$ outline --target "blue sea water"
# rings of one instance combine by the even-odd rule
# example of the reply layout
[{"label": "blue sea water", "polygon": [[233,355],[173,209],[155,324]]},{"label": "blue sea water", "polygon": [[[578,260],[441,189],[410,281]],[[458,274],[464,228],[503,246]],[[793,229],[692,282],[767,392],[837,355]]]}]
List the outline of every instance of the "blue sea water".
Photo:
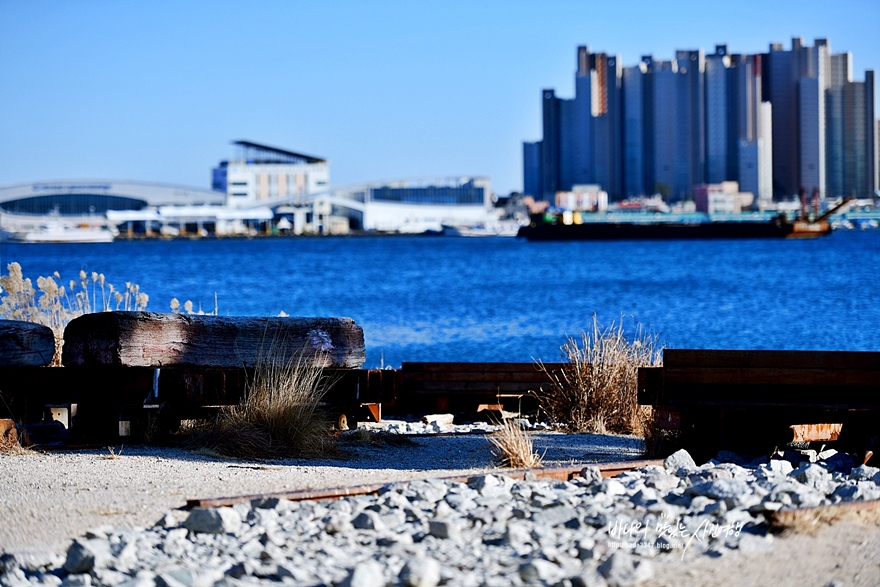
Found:
[{"label": "blue sea water", "polygon": [[880,350],[880,270],[880,231],[850,231],[811,241],[776,240],[575,242],[533,243],[511,238],[369,237],[285,238],[153,241],[125,241],[95,245],[0,245],[0,264],[18,261],[29,278],[60,272],[64,284],[81,270],[102,272],[117,288],[134,281],[150,296],[149,311],[168,311],[171,299],[188,300],[210,312],[216,292],[221,315],[233,315],[350,316],[365,329],[368,367],[399,364],[404,361],[558,361],[562,343],[591,325],[593,314],[603,326],[622,319],[629,330],[640,324],[670,348]]}]

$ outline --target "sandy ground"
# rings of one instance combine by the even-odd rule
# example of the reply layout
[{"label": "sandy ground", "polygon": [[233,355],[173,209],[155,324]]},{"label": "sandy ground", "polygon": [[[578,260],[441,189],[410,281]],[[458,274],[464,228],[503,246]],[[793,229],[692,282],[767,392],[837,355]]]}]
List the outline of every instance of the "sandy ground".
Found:
[{"label": "sandy ground", "polygon": [[[53,550],[62,554],[73,538],[96,526],[138,527],[151,525],[167,511],[182,508],[188,499],[240,495],[286,490],[330,487],[481,472],[494,468],[489,445],[483,436],[451,436],[415,439],[412,445],[396,448],[351,444],[344,459],[272,462],[227,461],[182,450],[126,446],[100,450],[41,453],[0,457],[0,509],[3,513],[0,551]],[[664,555],[655,559],[656,576],[645,586],[673,586],[770,585],[774,587],[880,585],[880,525],[877,520],[852,516],[820,527],[813,534],[797,533],[775,538],[771,553],[730,552],[720,557]],[[639,442],[631,438],[610,436],[541,434],[536,436],[536,450],[545,453],[545,464],[566,464],[639,459]]]},{"label": "sandy ground", "polygon": [[749,553],[731,552],[719,558],[703,555],[682,560],[676,556],[655,559],[655,579],[644,584],[645,587],[717,587],[734,585],[756,587],[797,587],[802,586],[831,587],[877,587],[880,583],[880,524],[876,518],[852,516],[828,525],[823,525],[810,532],[791,533],[776,537],[770,553]]},{"label": "sandy ground", "polygon": [[[93,527],[105,525],[127,527],[152,525],[168,510],[184,507],[187,499],[248,495],[278,491],[348,486],[361,484],[476,473],[495,467],[489,444],[483,435],[454,436],[412,438],[412,445],[401,447],[377,447],[353,442],[343,445],[344,459],[255,462],[224,460],[179,449],[125,446],[95,450],[50,452],[0,456],[0,510],[3,514],[3,530],[0,534],[0,551],[47,549],[64,552],[72,539]],[[547,465],[638,459],[642,444],[635,438],[593,435],[541,434],[536,436],[536,450],[544,454]]]}]

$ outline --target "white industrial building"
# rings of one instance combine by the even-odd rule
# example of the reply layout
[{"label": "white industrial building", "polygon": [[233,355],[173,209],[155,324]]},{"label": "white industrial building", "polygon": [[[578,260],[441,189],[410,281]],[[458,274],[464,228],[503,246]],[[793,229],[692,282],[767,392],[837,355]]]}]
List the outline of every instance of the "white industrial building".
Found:
[{"label": "white industrial building", "polygon": [[443,230],[443,226],[470,227],[492,223],[498,219],[489,179],[484,177],[449,177],[372,183],[330,188],[329,162],[325,159],[245,141],[236,141],[237,155],[213,168],[213,190],[141,182],[96,180],[83,181],[67,180],[0,187],[0,230],[5,228],[8,233],[39,229],[49,216],[62,217],[65,225],[106,223],[125,234],[163,235],[167,236],[217,234],[346,234],[352,231],[419,233]]},{"label": "white industrial building", "polygon": [[337,187],[303,197],[291,197],[260,204],[272,206],[277,215],[289,220],[291,233],[340,234],[353,230],[404,233],[438,232],[445,226],[475,226],[493,223],[498,218],[489,179],[484,177],[442,177]]},{"label": "white industrial building", "polygon": [[329,184],[329,162],[324,159],[246,141],[234,141],[237,151],[233,159],[223,161],[213,171],[212,189],[226,194],[226,205],[233,208],[261,206],[265,201],[304,196],[326,190]]}]

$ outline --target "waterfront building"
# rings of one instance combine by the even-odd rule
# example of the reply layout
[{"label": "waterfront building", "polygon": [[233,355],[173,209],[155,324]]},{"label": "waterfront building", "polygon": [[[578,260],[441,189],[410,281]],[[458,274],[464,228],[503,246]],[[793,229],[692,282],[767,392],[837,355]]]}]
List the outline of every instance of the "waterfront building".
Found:
[{"label": "waterfront building", "polygon": [[[91,181],[56,181],[0,187],[0,237],[38,230],[51,218],[61,217],[65,226],[110,224],[131,235],[136,234],[174,236],[184,234],[200,235],[269,234],[276,232],[299,234],[346,234],[353,230],[417,233],[442,230],[445,225],[464,227],[493,224],[499,217],[489,177],[462,177],[428,178],[379,182],[337,187],[328,186],[329,172],[327,160],[246,141],[237,141],[237,158],[222,162],[213,171],[213,190],[139,182]],[[531,156],[533,180],[540,177],[540,142],[524,148]]]},{"label": "waterfront building", "polygon": [[291,196],[304,196],[326,189],[329,184],[329,162],[325,159],[267,146],[247,141],[235,141],[236,155],[233,159],[222,161],[212,172],[212,189],[226,194],[225,204],[232,208],[250,207],[266,201]]},{"label": "waterfront building", "polygon": [[712,215],[717,214],[738,214],[752,206],[754,199],[754,194],[750,192],[742,192],[737,181],[725,181],[717,184],[703,184],[694,187],[694,200],[696,211]]},{"label": "waterfront building", "polygon": [[570,191],[561,191],[556,193],[555,202],[556,207],[569,211],[596,211],[603,212],[608,209],[608,194],[597,185],[593,184],[586,185],[574,185]]},{"label": "waterfront building", "polygon": [[292,234],[340,234],[355,230],[404,233],[419,233],[443,230],[444,226],[474,226],[490,224],[498,220],[498,211],[494,208],[495,199],[488,177],[445,177],[370,183],[348,186],[332,187],[324,191],[303,197],[287,197],[268,202],[278,217],[285,218],[290,224]]},{"label": "waterfront building", "polygon": [[11,214],[43,216],[52,214],[73,217],[100,216],[111,210],[141,210],[148,207],[171,206],[197,206],[222,204],[225,199],[223,195],[211,190],[175,185],[145,182],[102,180],[59,180],[19,184],[0,187],[0,211]]},{"label": "waterfront building", "polygon": [[455,178],[424,180],[420,182],[403,182],[399,184],[370,186],[364,192],[363,229],[390,232],[424,232],[428,230],[441,230],[443,226],[472,226],[488,224],[497,219],[495,212],[490,180],[486,177]]},{"label": "waterfront building", "polygon": [[[107,224],[108,217],[121,214],[126,215],[125,220],[120,220],[124,230],[136,230],[141,233],[161,230],[172,223],[177,224],[176,231],[186,230],[187,223],[195,227],[203,216],[192,216],[191,210],[218,209],[224,202],[225,196],[215,191],[184,186],[144,182],[104,180],[59,180],[19,184],[0,187],[0,240],[5,233],[16,234],[45,231],[49,225],[68,226],[102,226]],[[182,210],[190,211],[188,218],[161,216],[159,210]]]}]

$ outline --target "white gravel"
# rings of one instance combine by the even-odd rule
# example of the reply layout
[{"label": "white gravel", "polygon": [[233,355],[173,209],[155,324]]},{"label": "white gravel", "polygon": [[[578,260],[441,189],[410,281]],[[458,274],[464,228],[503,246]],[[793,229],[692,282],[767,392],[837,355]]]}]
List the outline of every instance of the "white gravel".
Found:
[{"label": "white gravel", "polygon": [[[131,529],[151,525],[171,510],[163,525],[173,529],[188,516],[181,508],[188,498],[239,495],[281,490],[328,487],[482,472],[493,468],[490,446],[482,435],[416,438],[413,445],[398,448],[355,446],[346,460],[254,462],[228,461],[175,449],[126,447],[121,450],[85,451],[0,457],[0,507],[3,513],[0,551],[20,553],[43,550],[65,554],[73,538],[111,536],[110,528]],[[880,530],[876,516],[854,516],[817,529],[815,533],[771,538],[747,536],[728,548],[718,543],[709,549],[693,547],[686,557],[638,553],[653,560],[652,576],[635,581],[646,587],[676,586],[769,585],[776,587],[878,585],[880,574]],[[536,434],[536,450],[544,452],[546,464],[567,464],[637,459],[641,443],[637,439],[613,436]],[[704,507],[703,515],[718,515],[716,504],[702,495],[735,483],[726,480],[723,469],[738,477],[745,472],[731,465],[698,469],[689,475],[687,495],[697,493],[689,508]],[[559,570],[542,556],[520,566],[515,582],[555,585],[579,584],[552,579]],[[800,475],[794,470],[798,485],[783,490],[794,495],[811,496],[812,489],[828,492],[825,475]],[[409,563],[398,574],[406,584],[436,585],[430,568]],[[612,562],[632,571],[631,558],[618,557],[611,561],[603,556],[599,569],[611,584],[634,584],[628,579],[613,580]],[[596,493],[613,496],[636,481],[628,494],[639,488],[638,475],[626,475]],[[613,499],[651,507],[652,490],[641,489],[632,495],[623,494]],[[852,488],[868,482],[860,477],[835,482]],[[443,524],[431,522],[431,534],[443,542]],[[155,585],[175,585],[173,574],[156,577]],[[360,538],[375,514],[355,523]],[[374,556],[399,566],[394,553],[378,553]],[[364,577],[377,579],[376,569],[363,567]],[[246,585],[228,577],[216,584]],[[559,553],[558,567],[574,562]],[[587,584],[605,584],[594,572]],[[72,574],[64,584],[80,585]],[[506,584],[499,576],[485,584]],[[346,582],[354,585],[356,567]],[[573,490],[567,484],[546,487]],[[789,474],[786,467],[778,483]],[[200,544],[209,539],[192,537]],[[732,494],[726,501],[742,499]],[[804,472],[819,471],[806,466]]]},{"label": "white gravel", "polygon": [[[165,511],[185,506],[187,499],[256,494],[277,491],[335,487],[420,478],[432,478],[491,470],[495,466],[488,441],[481,435],[412,438],[414,445],[401,447],[346,446],[346,459],[255,462],[225,460],[180,449],[131,446],[118,446],[100,450],[66,451],[0,457],[0,509],[3,513],[3,530],[0,534],[0,552],[50,549],[63,553],[73,539],[93,527],[105,525],[127,527],[151,525]],[[604,462],[639,458],[641,440],[624,436],[535,434],[535,449],[545,455],[545,464],[568,464],[576,462]]]}]

